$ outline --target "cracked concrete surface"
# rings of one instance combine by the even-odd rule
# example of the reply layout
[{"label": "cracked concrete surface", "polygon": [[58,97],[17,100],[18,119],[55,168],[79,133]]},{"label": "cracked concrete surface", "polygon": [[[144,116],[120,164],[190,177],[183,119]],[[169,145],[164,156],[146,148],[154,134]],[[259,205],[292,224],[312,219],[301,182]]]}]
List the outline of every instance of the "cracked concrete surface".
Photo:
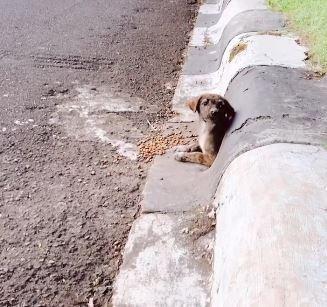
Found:
[{"label": "cracked concrete surface", "polygon": [[254,118],[248,118],[237,128],[234,129],[229,133],[232,134],[241,130],[242,130],[242,128],[249,124],[251,124],[251,123],[263,120],[268,120],[272,119],[271,116],[265,116],[259,115],[261,116],[258,116]]}]

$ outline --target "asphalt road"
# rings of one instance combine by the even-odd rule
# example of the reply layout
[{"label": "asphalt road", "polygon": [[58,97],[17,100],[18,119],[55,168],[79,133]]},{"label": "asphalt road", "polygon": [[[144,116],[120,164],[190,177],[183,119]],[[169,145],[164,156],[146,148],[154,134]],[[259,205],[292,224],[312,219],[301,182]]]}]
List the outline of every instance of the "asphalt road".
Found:
[{"label": "asphalt road", "polygon": [[160,0],[33,0],[0,0],[0,250],[0,306],[86,306],[90,299],[94,299],[94,306],[103,306],[110,301],[114,279],[121,261],[121,253],[132,222],[138,213],[140,194],[148,165],[135,159],[135,144],[150,133],[148,122],[160,124],[166,118],[181,62],[196,7],[185,0],[164,1]]}]

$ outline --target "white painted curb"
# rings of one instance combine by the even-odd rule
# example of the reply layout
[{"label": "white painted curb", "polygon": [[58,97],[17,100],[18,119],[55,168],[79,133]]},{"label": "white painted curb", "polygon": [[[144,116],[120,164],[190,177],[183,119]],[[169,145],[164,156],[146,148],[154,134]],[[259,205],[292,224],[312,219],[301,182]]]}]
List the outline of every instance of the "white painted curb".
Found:
[{"label": "white painted curb", "polygon": [[[198,75],[183,75],[180,77],[173,101],[173,110],[181,115],[181,120],[190,121],[194,120],[194,115],[185,105],[185,97],[189,98],[197,96],[206,92],[212,92],[224,95],[231,80],[235,77],[237,73],[247,67],[262,65],[279,66],[294,68],[305,68],[306,53],[307,49],[297,44],[293,38],[280,36],[268,35],[263,35],[252,33],[245,33],[237,36],[230,42],[224,54],[220,68],[214,73]],[[232,51],[237,49],[240,46],[245,46],[245,49],[236,54],[231,58]]]},{"label": "white painted curb", "polygon": [[327,267],[327,151],[322,148],[304,145],[284,144],[275,144],[253,150],[242,155],[233,161],[225,173],[216,194],[217,216],[214,272],[214,281],[212,291],[212,306],[218,307],[276,306],[327,306]]},{"label": "white painted curb", "polygon": [[[234,17],[243,12],[253,10],[267,9],[267,7],[264,0],[232,0],[227,6],[224,10],[217,24],[208,28],[202,27],[198,27],[194,29],[191,39],[190,46],[205,46],[209,44],[216,44],[218,43],[225,28],[231,20]],[[209,11],[219,13],[221,9],[222,3],[221,3],[215,7],[212,5],[205,5],[200,8],[200,13],[205,12],[205,14],[209,14]]]},{"label": "white painted curb", "polygon": [[220,0],[219,3],[215,4],[206,4],[206,3],[202,5],[201,6],[199,9],[199,13],[202,14],[210,15],[212,14],[216,14],[220,13],[223,4],[223,0]]}]

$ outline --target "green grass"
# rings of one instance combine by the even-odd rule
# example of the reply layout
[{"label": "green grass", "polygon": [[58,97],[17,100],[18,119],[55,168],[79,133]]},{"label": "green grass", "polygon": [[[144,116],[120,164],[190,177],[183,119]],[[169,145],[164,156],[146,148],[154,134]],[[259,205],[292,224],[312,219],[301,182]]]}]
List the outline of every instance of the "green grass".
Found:
[{"label": "green grass", "polygon": [[288,16],[292,30],[295,30],[309,47],[311,58],[314,64],[320,66],[326,73],[327,69],[327,0],[267,0],[271,7],[283,12]]}]

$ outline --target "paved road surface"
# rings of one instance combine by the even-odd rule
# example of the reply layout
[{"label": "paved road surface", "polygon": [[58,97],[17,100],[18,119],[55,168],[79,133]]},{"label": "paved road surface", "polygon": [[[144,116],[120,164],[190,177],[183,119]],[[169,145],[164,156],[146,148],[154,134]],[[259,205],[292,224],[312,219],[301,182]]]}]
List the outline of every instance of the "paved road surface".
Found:
[{"label": "paved road surface", "polygon": [[0,248],[0,306],[85,306],[90,298],[94,298],[95,306],[101,306],[110,300],[113,281],[121,260],[121,251],[132,222],[137,214],[141,189],[148,166],[135,160],[135,143],[149,133],[148,122],[163,121],[172,93],[170,87],[176,83],[183,49],[185,45],[195,7],[184,0],[165,1],[159,0],[33,0],[0,0]]}]

